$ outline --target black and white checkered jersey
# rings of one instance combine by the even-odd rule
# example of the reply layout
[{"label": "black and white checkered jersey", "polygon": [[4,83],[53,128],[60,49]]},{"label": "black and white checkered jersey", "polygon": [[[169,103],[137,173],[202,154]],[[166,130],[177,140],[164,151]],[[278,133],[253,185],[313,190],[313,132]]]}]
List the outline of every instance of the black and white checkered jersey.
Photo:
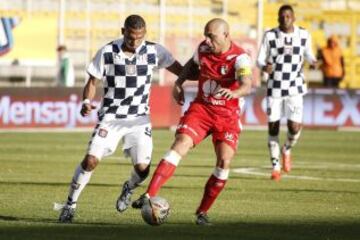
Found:
[{"label": "black and white checkered jersey", "polygon": [[87,72],[95,78],[103,81],[104,95],[101,107],[98,112],[100,120],[104,119],[108,120],[119,119],[133,119],[140,116],[149,115],[149,99],[152,76],[154,69],[165,68],[173,64],[175,60],[171,54],[162,46],[153,42],[144,41],[136,50],[134,55],[130,57],[126,56],[121,47],[123,43],[123,39],[118,39],[107,44],[99,50],[87,68]]},{"label": "black and white checkered jersey", "polygon": [[316,60],[311,48],[311,36],[308,31],[295,25],[293,33],[284,33],[278,27],[265,32],[262,44],[260,48],[257,63],[261,69],[263,67],[268,63],[273,64],[273,72],[269,76],[267,83],[267,95],[274,97],[282,97],[298,95],[307,93],[307,88],[304,81],[303,68],[304,58],[311,64],[315,62]]}]

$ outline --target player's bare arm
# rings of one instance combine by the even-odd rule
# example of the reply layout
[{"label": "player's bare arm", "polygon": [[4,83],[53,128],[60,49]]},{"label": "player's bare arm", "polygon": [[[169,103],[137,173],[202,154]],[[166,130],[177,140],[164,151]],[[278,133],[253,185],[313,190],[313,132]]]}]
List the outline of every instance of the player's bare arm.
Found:
[{"label": "player's bare arm", "polygon": [[244,75],[246,76],[242,76],[237,80],[242,83],[241,84],[241,85],[237,90],[233,91],[233,96],[236,98],[238,98],[246,96],[250,94],[251,93],[252,85],[252,76],[250,75]]},{"label": "player's bare arm", "polygon": [[267,63],[266,65],[262,67],[262,71],[267,73],[270,74],[272,73],[273,69],[272,64],[271,63]]},{"label": "player's bare arm", "polygon": [[199,75],[199,70],[198,66],[194,61],[192,57],[185,65],[182,71],[179,75],[173,87],[172,93],[174,98],[179,105],[183,105],[184,103],[184,91],[182,85],[186,80],[197,80]]},{"label": "player's bare arm", "polygon": [[92,110],[96,108],[97,107],[93,105],[92,106],[90,101],[93,99],[96,93],[96,84],[97,80],[95,77],[91,76],[90,76],[88,81],[85,86],[83,92],[83,102],[82,107],[80,112],[82,116],[88,116],[91,112]]},{"label": "player's bare arm", "polygon": [[252,80],[251,75],[246,75],[248,76],[243,76],[237,81],[241,82],[241,86],[237,89],[235,90],[231,90],[227,88],[220,88],[218,92],[217,93],[224,97],[228,100],[235,98],[239,98],[250,94],[251,92]]}]

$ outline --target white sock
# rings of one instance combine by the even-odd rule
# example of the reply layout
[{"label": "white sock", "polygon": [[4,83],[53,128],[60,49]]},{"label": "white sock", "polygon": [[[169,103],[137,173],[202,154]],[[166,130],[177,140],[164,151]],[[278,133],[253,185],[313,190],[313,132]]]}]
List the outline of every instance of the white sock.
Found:
[{"label": "white sock", "polygon": [[281,171],[281,166],[279,160],[279,159],[272,158],[271,161],[273,170],[277,171]]},{"label": "white sock", "polygon": [[279,159],[280,152],[279,137],[277,136],[270,136],[269,134],[268,139],[268,146],[270,154],[270,158],[273,159]]},{"label": "white sock", "polygon": [[76,203],[82,191],[89,181],[91,177],[92,173],[92,171],[85,171],[80,164],[75,171],[72,181],[70,185],[68,199],[67,204],[73,206],[71,207],[76,207]]},{"label": "white sock", "polygon": [[287,137],[286,141],[284,145],[285,154],[290,154],[291,149],[297,142],[301,134],[301,130],[299,131],[295,134],[291,134],[290,132],[287,133]]},{"label": "white sock", "polygon": [[216,178],[223,180],[227,180],[229,176],[230,169],[224,169],[219,167],[215,167],[213,174]]},{"label": "white sock", "polygon": [[130,188],[132,190],[139,186],[146,178],[141,178],[133,168],[129,181],[128,182],[129,189]]}]

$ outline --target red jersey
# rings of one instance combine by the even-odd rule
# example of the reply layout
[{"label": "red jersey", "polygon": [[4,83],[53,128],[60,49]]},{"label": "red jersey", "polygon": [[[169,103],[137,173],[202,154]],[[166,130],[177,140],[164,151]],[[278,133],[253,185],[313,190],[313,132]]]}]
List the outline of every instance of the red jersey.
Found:
[{"label": "red jersey", "polygon": [[237,98],[229,100],[215,93],[220,89],[218,88],[228,88],[231,90],[238,89],[241,83],[237,80],[239,72],[248,71],[251,64],[250,59],[243,49],[232,42],[229,50],[221,55],[216,55],[212,53],[207,45],[206,45],[204,40],[199,46],[194,56],[194,60],[200,67],[200,73],[198,85],[198,93],[195,102],[199,102],[207,105],[210,109],[214,109],[218,113],[231,111],[232,113],[239,112],[239,101]]}]

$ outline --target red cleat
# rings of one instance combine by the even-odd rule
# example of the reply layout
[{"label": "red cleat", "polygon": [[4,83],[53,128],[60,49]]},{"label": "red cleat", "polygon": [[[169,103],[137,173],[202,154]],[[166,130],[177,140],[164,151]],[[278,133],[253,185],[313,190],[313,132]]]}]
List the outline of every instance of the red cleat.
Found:
[{"label": "red cleat", "polygon": [[284,148],[283,147],[282,154],[282,164],[284,172],[286,172],[287,173],[291,171],[291,155],[290,153],[286,154],[286,152]]},{"label": "red cleat", "polygon": [[281,179],[281,175],[280,171],[274,170],[273,170],[271,174],[271,179],[275,181],[279,181]]}]

